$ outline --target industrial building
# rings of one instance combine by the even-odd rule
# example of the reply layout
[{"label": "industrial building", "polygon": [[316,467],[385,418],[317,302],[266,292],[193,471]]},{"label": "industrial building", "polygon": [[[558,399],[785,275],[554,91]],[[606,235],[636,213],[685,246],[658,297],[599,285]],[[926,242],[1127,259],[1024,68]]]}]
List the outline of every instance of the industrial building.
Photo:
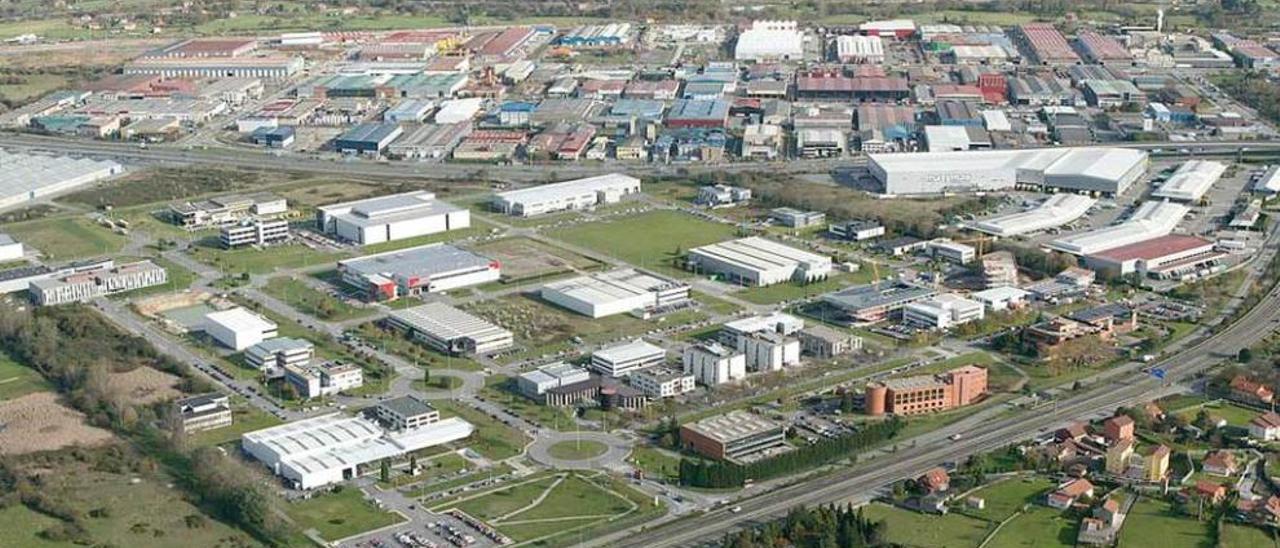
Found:
[{"label": "industrial building", "polygon": [[826,213],[815,211],[806,211],[788,207],[782,207],[770,210],[769,215],[770,219],[779,223],[784,226],[792,228],[804,228],[819,225],[825,223],[826,219]]},{"label": "industrial building", "polygon": [[719,334],[720,340],[744,355],[746,368],[750,371],[778,371],[785,367],[799,364],[801,348],[799,340],[791,336],[804,328],[804,321],[794,316],[780,312],[776,312],[766,316],[753,316],[732,321],[724,324]]},{"label": "industrial building", "polygon": [[0,233],[0,263],[5,263],[22,260],[25,254],[24,247],[22,243],[15,240],[8,234]]},{"label": "industrial building", "polygon": [[184,434],[188,434],[230,426],[233,422],[233,416],[228,395],[212,392],[179,399],[174,402],[177,430]]},{"label": "industrial building", "polygon": [[679,370],[665,367],[652,367],[635,371],[628,376],[628,383],[634,388],[641,391],[648,397],[657,399],[677,396],[694,391],[696,387],[696,380],[694,376]]},{"label": "industrial building", "polygon": [[35,154],[14,153],[0,148],[0,171],[5,174],[0,180],[0,210],[83,186],[123,173],[124,169],[122,165],[113,161],[102,161],[61,156],[51,156]]},{"label": "industrial building", "polygon": [[683,372],[695,378],[697,382],[706,386],[713,386],[745,378],[746,374],[746,359],[744,354],[715,342],[706,342],[685,347],[682,357]]},{"label": "industrial building", "polygon": [[1134,273],[1160,279],[1178,279],[1195,274],[1212,272],[1227,254],[1217,250],[1214,242],[1193,236],[1170,234],[1139,242],[1112,248],[1085,256],[1084,261],[1089,268],[1115,276],[1122,276]]},{"label": "industrial building", "polygon": [[1123,223],[1057,239],[1047,243],[1048,248],[1076,255],[1092,255],[1103,251],[1136,243],[1166,235],[1172,232],[1190,210],[1186,205],[1166,202],[1147,201],[1140,206]]},{"label": "industrial building", "polygon": [[444,303],[437,302],[391,312],[385,321],[392,327],[405,331],[413,339],[445,354],[485,354],[509,348],[515,344],[512,333],[483,319]]},{"label": "industrial building", "polygon": [[885,57],[883,40],[879,36],[843,35],[836,38],[836,59],[843,63],[861,63],[880,64],[884,62]]},{"label": "industrial building", "polygon": [[221,227],[219,233],[219,242],[224,249],[231,249],[248,245],[257,246],[264,246],[287,241],[290,237],[290,229],[289,222],[285,219],[273,219],[252,218],[243,220],[236,224]]},{"label": "industrial building", "polygon": [[827,359],[863,348],[863,339],[852,334],[819,324],[808,327],[797,333],[802,353],[822,359]]},{"label": "industrial building", "polygon": [[951,370],[942,374],[915,376],[870,383],[867,387],[865,398],[866,413],[875,416],[887,414],[902,415],[913,415],[944,411],[973,404],[987,392],[988,369],[970,365]]},{"label": "industrial building", "polygon": [[1033,208],[1024,211],[991,217],[982,220],[966,223],[968,228],[997,236],[1006,237],[1021,235],[1058,227],[1071,223],[1085,215],[1098,200],[1084,195],[1065,193],[1052,195]]},{"label": "industrial building", "polygon": [[885,227],[876,221],[858,220],[831,224],[828,228],[828,233],[832,236],[836,238],[848,241],[863,241],[880,237],[885,235]]},{"label": "industrial building", "polygon": [[631,269],[621,269],[545,284],[539,292],[543,299],[579,314],[595,318],[636,311],[647,311],[678,306],[690,300],[690,287],[686,284]]},{"label": "industrial building", "polygon": [[395,431],[414,430],[440,421],[440,413],[431,404],[414,396],[402,396],[381,401],[374,407],[374,416],[390,430]]},{"label": "industrial building", "polygon": [[975,260],[977,256],[977,250],[973,247],[965,244],[952,241],[944,238],[940,238],[927,242],[926,249],[929,254],[933,257],[942,259],[956,264],[963,265],[967,264]]},{"label": "industrial building", "polygon": [[545,394],[552,389],[573,385],[589,381],[591,377],[588,371],[563,362],[559,362],[541,366],[531,371],[523,373],[517,377],[516,382],[518,390],[527,397],[537,400],[542,400]]},{"label": "industrial building", "polygon": [[252,367],[261,371],[271,377],[283,372],[285,366],[299,366],[309,364],[315,355],[315,348],[313,343],[304,339],[284,337],[275,337],[249,347],[244,352],[245,362]]},{"label": "industrial building", "polygon": [[695,204],[713,208],[724,206],[732,206],[750,200],[752,196],[751,189],[720,184],[708,185],[699,187],[697,196],[694,200]]},{"label": "industrial building", "polygon": [[727,124],[732,103],[722,99],[677,99],[666,112],[665,125],[669,128],[677,129],[686,128],[704,128],[709,129],[724,128]]},{"label": "industrial building", "polygon": [[1269,194],[1280,194],[1280,164],[1269,168],[1259,177],[1254,187],[1254,191]]},{"label": "industrial building", "polygon": [[722,275],[729,282],[755,287],[772,285],[789,281],[808,282],[825,278],[832,271],[832,260],[828,257],[797,249],[759,237],[750,237],[693,248],[688,253],[687,263],[698,272]]},{"label": "industrial building", "polygon": [[205,333],[222,345],[237,351],[242,351],[250,347],[277,336],[278,327],[276,323],[264,318],[241,307],[237,307],[226,310],[209,313],[205,316],[203,326]]},{"label": "industrial building", "polygon": [[759,62],[774,61],[802,60],[804,52],[804,36],[795,21],[754,21],[751,27],[738,35],[734,51],[734,60]]},{"label": "industrial building", "polygon": [[38,280],[30,282],[29,291],[33,302],[39,306],[49,306],[77,302],[84,302],[100,297],[164,284],[168,280],[166,270],[148,260],[115,266],[107,261],[102,269],[73,273],[66,276]]},{"label": "industrial building", "polygon": [[1011,286],[997,286],[981,291],[975,292],[969,295],[970,298],[981,303],[993,311],[999,311],[1019,308],[1025,304],[1030,296],[1030,292]]},{"label": "industrial building", "polygon": [[740,462],[767,451],[786,446],[785,425],[741,410],[737,410],[724,414],[681,426],[680,433],[681,444],[686,448],[712,459]]},{"label": "industrial building", "polygon": [[1080,63],[1080,59],[1064,36],[1050,23],[1028,23],[1017,26],[1012,33],[1015,40],[1025,52],[1028,60],[1036,64],[1049,65],[1067,65]]},{"label": "industrial building", "polygon": [[1208,160],[1190,160],[1185,162],[1163,183],[1150,194],[1154,198],[1165,198],[1178,201],[1197,202],[1226,172],[1227,166],[1220,162]]},{"label": "industrial building", "polygon": [[930,288],[893,280],[852,287],[822,296],[822,302],[832,307],[851,322],[862,323],[882,321],[909,304],[929,299],[936,295],[936,291]]},{"label": "industrial building", "polygon": [[946,192],[983,191],[1010,189],[1021,185],[1034,187],[1111,194],[1121,193],[1144,175],[1148,165],[1148,155],[1142,151],[1113,148],[1057,148],[1053,149],[881,154],[869,154],[869,171],[882,185],[885,194],[936,194]]},{"label": "industrial building", "polygon": [[985,315],[985,310],[982,303],[949,293],[938,295],[928,299],[908,304],[903,307],[903,323],[908,325],[925,329],[945,330],[954,326],[983,319]]},{"label": "industrial building", "polygon": [[221,77],[283,79],[292,76],[303,69],[305,60],[301,57],[277,55],[261,56],[185,58],[140,58],[126,64],[123,68],[124,75],[142,74],[157,75],[171,78],[192,77],[206,78],[211,77]]},{"label": "industrial building", "polygon": [[592,353],[589,368],[599,374],[610,377],[623,377],[652,366],[663,364],[666,360],[666,353],[663,348],[638,339],[629,342],[600,349]]},{"label": "industrial building", "polygon": [[338,152],[354,154],[375,155],[381,154],[389,145],[404,132],[400,124],[367,122],[359,124],[349,129],[333,140],[333,148]]},{"label": "industrial building", "polygon": [[387,431],[371,420],[343,415],[335,412],[244,434],[241,445],[245,453],[260,461],[275,474],[285,479],[291,487],[298,489],[313,489],[355,478],[372,471],[369,465],[427,448],[467,438],[475,430],[471,424],[457,417],[441,420],[418,428],[399,431]]},{"label": "industrial building", "polygon": [[363,370],[357,365],[339,362],[326,362],[317,364],[309,363],[302,363],[284,366],[283,368],[285,382],[294,387],[300,397],[307,399],[329,396],[357,389],[363,385]]},{"label": "industrial building", "polygon": [[267,193],[256,193],[248,195],[230,195],[211,198],[195,202],[187,202],[171,204],[167,212],[168,218],[177,225],[189,230],[201,229],[237,223],[248,218],[270,218],[284,215],[289,210],[286,199]]},{"label": "industrial building", "polygon": [[433,123],[420,125],[409,129],[398,139],[388,146],[386,154],[390,157],[400,159],[423,159],[440,160],[448,157],[451,153],[472,131],[472,124],[463,122],[451,124]]},{"label": "industrial building", "polygon": [[639,179],[622,174],[614,173],[495,194],[491,205],[496,211],[515,216],[526,217],[559,211],[586,209],[599,205],[616,203],[626,196],[640,192],[641,184]]},{"label": "industrial building", "polygon": [[496,261],[447,244],[436,243],[339,261],[338,270],[344,282],[360,291],[365,298],[371,301],[386,301],[417,294],[444,291],[496,281],[500,278],[500,264]]},{"label": "industrial building", "polygon": [[419,190],[409,192],[323,206],[319,207],[316,214],[318,229],[322,232],[350,242],[366,245],[399,240],[465,228],[471,226],[469,210],[436,199],[435,193]]}]

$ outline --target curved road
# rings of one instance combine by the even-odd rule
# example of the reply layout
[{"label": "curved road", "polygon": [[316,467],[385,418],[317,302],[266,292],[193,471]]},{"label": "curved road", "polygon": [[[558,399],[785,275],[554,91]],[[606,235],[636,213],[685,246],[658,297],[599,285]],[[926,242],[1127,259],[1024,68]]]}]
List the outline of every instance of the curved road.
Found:
[{"label": "curved road", "polygon": [[[527,456],[540,463],[558,469],[600,469],[623,465],[631,450],[631,443],[615,435],[595,431],[571,432],[561,432],[542,430],[536,439],[527,448]],[[556,458],[550,455],[550,447],[565,441],[571,443],[577,440],[599,442],[608,447],[607,452],[595,457],[581,460],[568,460]]]}]

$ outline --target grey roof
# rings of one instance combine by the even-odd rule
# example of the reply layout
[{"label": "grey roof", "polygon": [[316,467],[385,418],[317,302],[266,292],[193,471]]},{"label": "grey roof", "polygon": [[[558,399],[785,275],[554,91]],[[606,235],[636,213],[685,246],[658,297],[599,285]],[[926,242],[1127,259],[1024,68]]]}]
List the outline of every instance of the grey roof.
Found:
[{"label": "grey roof", "polygon": [[434,412],[435,408],[428,403],[412,396],[402,396],[380,402],[379,405],[399,415],[407,417],[417,416]]},{"label": "grey roof", "polygon": [[429,276],[433,274],[452,272],[465,269],[487,266],[491,261],[490,259],[450,245],[437,243],[341,261],[340,265],[349,270],[367,275],[400,274],[407,276]]},{"label": "grey roof", "polygon": [[398,124],[392,123],[363,123],[355,126],[340,135],[337,140],[342,141],[381,142],[390,136],[391,134],[400,129]]},{"label": "grey roof", "polygon": [[73,182],[75,187],[122,171],[122,166],[115,162],[57,156],[12,153],[0,148],[0,173],[5,174],[0,179],[0,201],[41,193],[43,189]]},{"label": "grey roof", "polygon": [[862,309],[889,305],[926,297],[935,293],[933,289],[927,287],[898,282],[889,281],[851,287],[840,291],[825,295],[822,300],[835,305],[852,309]]},{"label": "grey roof", "polygon": [[[358,226],[376,226],[395,222],[463,211],[464,209],[445,202],[437,201],[433,193],[419,190],[404,193],[324,206],[320,210],[347,223]],[[345,212],[334,212],[344,209],[350,210]]]}]

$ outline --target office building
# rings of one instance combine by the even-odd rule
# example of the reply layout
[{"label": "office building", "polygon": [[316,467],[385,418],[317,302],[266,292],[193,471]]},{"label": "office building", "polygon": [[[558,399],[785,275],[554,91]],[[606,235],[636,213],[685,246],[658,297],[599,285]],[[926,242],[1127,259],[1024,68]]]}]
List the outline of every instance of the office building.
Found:
[{"label": "office building", "polygon": [[785,428],[783,424],[744,411],[738,410],[681,426],[680,433],[681,444],[686,448],[709,458],[734,462],[743,462],[763,453],[786,446]]},{"label": "office building", "polygon": [[328,205],[317,208],[317,224],[320,231],[344,240],[364,245],[394,241],[470,227],[471,223],[469,210],[437,200],[434,193],[420,190],[397,194]]},{"label": "office building", "polygon": [[713,386],[746,378],[746,358],[744,354],[717,343],[712,342],[695,344],[685,348],[682,359],[683,371],[687,374],[694,376],[698,383],[708,386]]},{"label": "office building", "polygon": [[828,257],[794,248],[759,237],[749,237],[694,248],[689,251],[687,260],[690,267],[700,273],[722,275],[727,282],[751,286],[766,286],[790,281],[807,282],[823,279],[832,271],[832,260]]},{"label": "office building", "polygon": [[381,423],[385,425],[387,429],[394,431],[412,430],[440,422],[440,413],[431,404],[413,396],[401,396],[394,398],[380,401],[374,408],[374,414]]},{"label": "office building", "polygon": [[865,399],[866,411],[869,415],[913,415],[950,410],[975,403],[986,393],[988,372],[985,368],[969,365],[937,375],[921,375],[870,383],[867,387]]},{"label": "office building", "polygon": [[769,218],[784,226],[792,228],[805,228],[822,224],[826,222],[826,217],[825,213],[814,211],[804,211],[787,207],[772,209],[769,214]]},{"label": "office building", "polygon": [[340,362],[326,362],[318,364],[305,364],[291,365],[283,367],[285,381],[296,389],[300,397],[307,399],[322,397],[336,394],[356,389],[363,385],[363,371],[359,366]]},{"label": "office building", "polygon": [[244,246],[264,246],[287,241],[290,237],[290,229],[288,221],[284,219],[271,219],[253,218],[241,220],[238,224],[220,227],[219,240],[224,249],[231,249]]},{"label": "office building", "polygon": [[848,241],[863,241],[879,237],[884,236],[886,232],[884,226],[878,222],[872,221],[858,220],[860,221],[850,221],[832,224],[828,226],[828,231],[830,235],[836,238]]},{"label": "office building", "polygon": [[277,336],[278,327],[276,323],[266,319],[241,307],[235,307],[227,310],[209,313],[204,317],[204,331],[217,342],[236,351],[242,351],[250,347]]},{"label": "office building", "polygon": [[931,256],[945,260],[956,264],[963,265],[967,264],[975,260],[977,253],[976,249],[971,246],[946,239],[939,239],[928,242],[926,248]]},{"label": "office building", "polygon": [[541,288],[540,294],[543,299],[579,314],[594,318],[599,318],[624,313],[676,307],[687,303],[690,298],[690,287],[686,284],[631,269],[622,269],[594,274],[547,284]]},{"label": "office building", "polygon": [[665,363],[666,359],[666,351],[661,347],[651,344],[640,339],[636,339],[629,342],[600,349],[592,353],[589,368],[596,373],[609,377],[623,377],[643,369]]},{"label": "office building", "polygon": [[76,302],[84,302],[100,297],[165,284],[167,280],[167,270],[147,260],[119,265],[109,262],[102,263],[102,268],[75,272],[66,275],[31,281],[28,290],[34,303],[39,306],[51,306]]},{"label": "office building", "polygon": [[244,352],[245,362],[256,369],[266,372],[269,376],[273,376],[287,366],[308,365],[315,355],[314,345],[309,341],[303,339],[284,337],[275,337],[249,347]]},{"label": "office building", "polygon": [[845,319],[852,323],[870,323],[884,320],[901,310],[909,304],[929,299],[936,295],[936,291],[930,288],[893,280],[851,287],[822,296],[822,303],[830,306]]},{"label": "office building", "polygon": [[483,319],[444,303],[435,302],[391,312],[385,321],[392,327],[407,332],[411,338],[441,352],[449,354],[486,354],[509,348],[515,344],[512,333]]},{"label": "office building", "polygon": [[1011,286],[995,286],[988,289],[970,294],[970,298],[981,303],[993,311],[999,311],[1020,308],[1026,304],[1030,296],[1030,292]]},{"label": "office building", "polygon": [[228,396],[214,392],[177,399],[174,403],[176,409],[177,429],[184,434],[188,434],[230,426],[234,422]]},{"label": "office building", "polygon": [[640,192],[640,179],[620,174],[608,174],[495,194],[492,204],[495,211],[514,216],[527,217],[558,211],[588,209],[595,206],[619,202],[623,197]]},{"label": "office building", "polygon": [[821,359],[828,359],[854,351],[863,349],[863,339],[852,334],[819,324],[810,326],[797,333],[802,353]]},{"label": "office building", "polygon": [[693,375],[676,369],[661,367],[652,367],[632,372],[627,378],[627,382],[634,388],[641,391],[648,397],[657,399],[677,396],[691,392],[696,389],[696,380]]},{"label": "office building", "polygon": [[288,205],[285,199],[269,193],[256,193],[248,195],[229,195],[193,202],[174,203],[169,206],[167,216],[175,224],[189,230],[203,229],[238,223],[246,219],[255,218],[276,218],[288,212]]},{"label": "office building", "polygon": [[516,380],[517,387],[521,394],[538,401],[544,401],[544,395],[551,389],[578,384],[590,380],[590,374],[587,370],[562,362],[558,362],[541,366],[532,371],[525,372],[518,376]]},{"label": "office building", "polygon": [[447,244],[437,243],[339,261],[338,266],[343,282],[357,289],[368,301],[387,301],[418,294],[444,291],[496,281],[500,279],[500,264],[495,261]]},{"label": "office building", "polygon": [[908,325],[925,329],[933,329],[944,330],[954,326],[979,320],[984,318],[984,307],[982,303],[964,298],[954,294],[941,294],[929,299],[905,305],[903,309],[903,322]]},{"label": "office building", "polygon": [[718,207],[735,205],[750,200],[752,196],[751,190],[746,188],[717,184],[699,187],[697,196],[694,201],[695,204],[713,208]]}]

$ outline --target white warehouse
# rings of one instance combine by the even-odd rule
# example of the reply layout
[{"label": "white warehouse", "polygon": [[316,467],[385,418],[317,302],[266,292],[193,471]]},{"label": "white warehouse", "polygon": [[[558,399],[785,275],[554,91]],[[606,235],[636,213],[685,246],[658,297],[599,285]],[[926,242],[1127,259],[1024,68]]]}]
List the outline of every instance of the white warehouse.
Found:
[{"label": "white warehouse", "polygon": [[219,343],[236,351],[242,351],[250,347],[277,336],[278,324],[240,307],[235,307],[227,310],[209,313],[205,316],[204,329],[207,334]]},{"label": "white warehouse", "polygon": [[1190,202],[1198,201],[1223,175],[1228,167],[1224,164],[1219,162],[1206,160],[1191,160],[1184,163],[1157,189],[1151,193],[1151,197]]},{"label": "white warehouse", "polygon": [[1088,255],[1166,235],[1172,232],[1190,210],[1187,206],[1175,203],[1149,201],[1144,203],[1123,223],[1057,239],[1047,244],[1049,248],[1077,255]]},{"label": "white warehouse", "polygon": [[750,286],[767,286],[789,281],[808,282],[822,279],[829,275],[832,269],[831,258],[791,247],[759,237],[750,237],[693,248],[689,252],[688,261],[698,272],[721,274],[729,281]]},{"label": "white warehouse", "polygon": [[365,245],[404,239],[469,227],[470,215],[467,209],[436,200],[433,193],[426,191],[414,191],[404,193],[318,207],[317,220],[318,227],[323,233],[333,235],[341,239]]},{"label": "white warehouse", "polygon": [[622,269],[545,284],[540,291],[542,299],[587,317],[597,318],[634,311],[645,311],[686,302],[690,297],[690,287],[684,284],[631,269]]},{"label": "white warehouse", "polygon": [[1070,223],[1085,215],[1098,200],[1084,195],[1063,193],[1052,195],[1035,207],[1021,212],[995,216],[980,221],[976,221],[966,224],[968,228],[996,236],[1007,237],[1030,233],[1057,227]]},{"label": "white warehouse", "polygon": [[56,193],[69,190],[120,174],[125,170],[122,165],[113,161],[102,161],[65,157],[11,153],[0,148],[0,172],[5,173],[0,179],[0,210]]},{"label": "white warehouse", "polygon": [[903,308],[903,323],[917,327],[929,329],[947,329],[953,326],[983,319],[985,314],[985,308],[982,302],[967,299],[954,294],[941,294],[927,300],[908,304]]},{"label": "white warehouse", "polygon": [[804,54],[804,37],[795,21],[753,21],[752,27],[739,34],[735,48],[735,61],[753,61],[757,62],[770,61],[801,60]]},{"label": "white warehouse", "polygon": [[1122,193],[1145,174],[1149,159],[1145,152],[1118,148],[1058,148],[1050,149],[869,154],[869,171],[882,186],[885,194],[936,194],[946,192],[966,192],[1010,189],[1020,185],[1108,194]]},{"label": "white warehouse", "polygon": [[843,63],[869,63],[877,64],[885,62],[885,57],[883,41],[880,36],[843,35],[836,37],[836,55],[838,60]]},{"label": "white warehouse", "polygon": [[441,302],[436,302],[391,312],[386,320],[388,324],[407,333],[413,338],[438,351],[450,354],[484,354],[508,348],[514,345],[513,333],[486,320]]},{"label": "white warehouse", "polygon": [[499,193],[494,196],[492,203],[494,209],[499,212],[515,216],[526,217],[558,211],[587,209],[597,205],[615,203],[621,200],[624,196],[641,192],[641,181],[634,177],[615,173]]},{"label": "white warehouse", "polygon": [[243,434],[242,449],[249,455],[262,462],[274,473],[286,479],[296,489],[312,489],[356,478],[365,472],[360,467],[391,458],[396,458],[414,451],[468,438],[474,430],[473,425],[457,417],[436,421],[423,426],[396,431],[387,431],[372,420],[332,413]]}]

